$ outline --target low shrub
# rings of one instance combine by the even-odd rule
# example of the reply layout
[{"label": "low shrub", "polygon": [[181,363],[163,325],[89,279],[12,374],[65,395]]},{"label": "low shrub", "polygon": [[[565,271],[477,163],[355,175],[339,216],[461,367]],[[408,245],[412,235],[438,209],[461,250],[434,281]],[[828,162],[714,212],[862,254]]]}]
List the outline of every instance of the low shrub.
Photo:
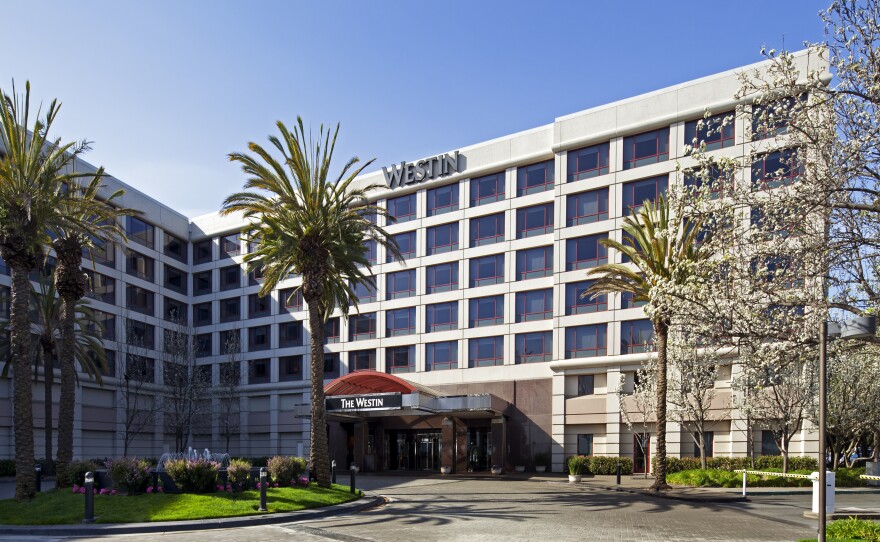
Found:
[{"label": "low shrub", "polygon": [[[707,469],[727,470],[731,471],[741,469],[752,469],[751,462],[748,457],[707,457]],[[696,470],[701,468],[700,459],[696,457],[667,457],[667,474],[688,470]],[[817,458],[799,456],[789,456],[789,470],[804,470],[817,471]],[[777,469],[781,471],[783,463],[781,456],[757,456],[755,460],[754,470],[773,470]],[[657,460],[655,456],[652,460],[652,469],[656,472]]]},{"label": "low shrub", "polygon": [[250,484],[250,470],[252,467],[251,463],[243,459],[232,459],[227,468],[227,483],[231,485],[234,490],[238,491],[242,491],[249,488]]},{"label": "low shrub", "polygon": [[0,460],[0,477],[11,477],[15,476],[16,472],[16,467],[15,460]]},{"label": "low shrub", "polygon": [[306,469],[306,460],[302,458],[290,456],[274,456],[267,461],[267,469],[272,481],[284,486],[289,486],[293,480],[297,479]]},{"label": "low shrub", "polygon": [[[806,470],[815,471],[819,468],[817,458],[800,456],[789,456],[788,465],[789,471],[796,470]],[[783,469],[783,456],[760,456],[755,458],[755,467],[760,470],[773,469]]]},{"label": "low shrub", "polygon": [[590,456],[588,459],[588,467],[589,473],[596,475],[612,475],[616,474],[617,463],[621,464],[621,474],[631,475],[633,470],[633,462],[632,458],[626,457],[602,456]]},{"label": "low shrub", "polygon": [[166,461],[165,470],[179,490],[185,493],[206,493],[214,491],[218,478],[220,463],[198,459],[194,460],[184,459]]},{"label": "low shrub", "polygon": [[111,480],[116,487],[125,491],[130,495],[135,495],[144,492],[148,486],[151,480],[150,465],[147,460],[134,457],[124,457],[108,461],[105,465]]},{"label": "low shrub", "polygon": [[[670,484],[698,487],[742,487],[742,473],[718,469],[694,469],[692,470],[685,470],[669,474],[668,479]],[[796,478],[789,478],[748,474],[747,479],[747,485],[751,487],[812,487],[812,481],[808,479]],[[859,475],[864,474],[864,469],[860,468],[837,470],[835,487],[860,487],[865,485],[864,481],[860,479]],[[788,470],[790,474],[811,474],[815,470],[809,469]],[[761,469],[769,472],[781,472],[781,469]]]},{"label": "low shrub", "polygon": [[63,487],[72,487],[74,484],[82,486],[85,482],[85,474],[88,472],[94,472],[98,470],[99,466],[94,462],[90,460],[75,460],[70,462],[67,468],[67,478],[66,483],[60,485]]},{"label": "low shrub", "polygon": [[567,464],[570,475],[582,475],[588,473],[589,461],[587,456],[581,455],[575,455],[568,458]]},{"label": "low shrub", "polygon": [[843,540],[857,540],[880,541],[880,523],[852,518],[834,521],[828,524],[826,528],[826,535],[829,539],[833,538]]}]

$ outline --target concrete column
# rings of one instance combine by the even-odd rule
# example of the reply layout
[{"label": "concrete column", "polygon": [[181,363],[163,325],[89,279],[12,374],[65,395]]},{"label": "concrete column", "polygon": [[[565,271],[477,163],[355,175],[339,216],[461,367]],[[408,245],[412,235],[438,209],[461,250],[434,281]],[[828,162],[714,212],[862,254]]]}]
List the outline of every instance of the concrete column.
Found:
[{"label": "concrete column", "polygon": [[467,425],[460,419],[455,421],[453,429],[455,446],[454,451],[455,455],[454,460],[454,472],[467,472],[468,466],[468,459],[467,455],[468,447],[468,430]]},{"label": "concrete column", "polygon": [[446,467],[450,467],[455,473],[455,423],[452,417],[448,416],[442,420],[441,433],[441,455],[440,462],[441,468]]},{"label": "concrete column", "polygon": [[499,465],[507,469],[507,425],[504,416],[500,416],[492,419],[491,428],[491,440],[493,448],[492,453],[492,459],[490,467],[493,465]]},{"label": "concrete column", "polygon": [[565,426],[565,372],[553,374],[552,381],[551,418],[552,419],[551,472],[565,472],[565,447],[566,443]]}]

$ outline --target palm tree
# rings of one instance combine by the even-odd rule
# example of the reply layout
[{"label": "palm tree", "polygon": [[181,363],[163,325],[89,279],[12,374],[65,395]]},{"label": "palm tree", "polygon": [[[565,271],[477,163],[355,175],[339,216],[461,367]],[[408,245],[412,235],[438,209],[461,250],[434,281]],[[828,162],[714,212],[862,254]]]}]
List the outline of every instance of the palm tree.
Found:
[{"label": "palm tree", "polygon": [[[58,448],[56,468],[59,487],[67,482],[66,469],[73,455],[73,430],[75,399],[75,375],[76,314],[78,305],[86,291],[86,282],[82,267],[82,251],[103,243],[126,241],[125,233],[119,221],[123,216],[133,214],[131,209],[114,207],[111,202],[123,194],[122,190],[98,197],[102,187],[103,169],[99,168],[96,172],[75,174],[69,179],[65,197],[62,201],[60,210],[65,220],[56,231],[57,236],[53,243],[57,259],[57,265],[54,276],[56,289],[61,300],[61,346],[58,357],[61,369],[61,387],[59,405]],[[83,177],[90,177],[86,183],[80,182]]]},{"label": "palm tree", "polygon": [[615,292],[632,294],[634,301],[646,302],[646,311],[652,322],[657,351],[657,401],[656,408],[657,430],[657,464],[653,489],[658,491],[668,489],[666,481],[666,444],[667,340],[674,315],[667,304],[658,303],[659,296],[651,296],[670,285],[682,285],[687,280],[691,263],[703,260],[707,256],[696,238],[703,224],[697,220],[677,220],[672,217],[666,200],[661,194],[654,205],[646,200],[640,209],[624,219],[622,229],[625,234],[622,243],[609,239],[601,240],[603,246],[615,249],[630,260],[631,264],[604,264],[588,271],[588,276],[597,279],[583,295],[592,297]]},{"label": "palm tree", "polygon": [[70,165],[89,147],[85,142],[61,144],[60,139],[50,140],[49,133],[60,107],[55,99],[51,102],[42,120],[39,108],[32,128],[27,128],[30,121],[30,85],[28,81],[24,95],[16,95],[14,84],[11,96],[1,90],[0,121],[0,229],[0,255],[10,268],[12,283],[12,299],[10,316],[14,387],[13,395],[16,472],[15,499],[29,499],[35,494],[32,389],[29,374],[32,360],[28,308],[30,289],[28,274],[43,258],[45,249],[51,242],[50,234],[66,221],[60,211],[67,192],[65,187],[76,177]]},{"label": "palm tree", "polygon": [[233,152],[228,159],[240,163],[247,177],[243,192],[232,194],[224,202],[223,214],[239,212],[253,223],[242,229],[245,236],[258,243],[255,250],[244,257],[249,269],[261,268],[264,280],[259,294],[264,297],[293,272],[303,277],[301,290],[309,309],[311,402],[310,463],[320,486],[330,487],[330,473],[324,393],[324,328],[327,317],[337,306],[345,316],[358,300],[351,286],[357,284],[374,285],[364,243],[372,238],[399,256],[397,245],[368,217],[383,214],[384,210],[367,203],[368,195],[381,186],[354,187],[353,181],[372,160],[356,168],[359,161],[356,157],[349,160],[335,179],[327,179],[340,125],[332,133],[321,126],[317,141],[305,132],[302,119],[298,117],[297,124],[292,132],[281,122],[276,123],[282,137],[269,136],[270,143],[281,156],[280,161],[258,144],[250,142],[247,147],[254,155]]}]

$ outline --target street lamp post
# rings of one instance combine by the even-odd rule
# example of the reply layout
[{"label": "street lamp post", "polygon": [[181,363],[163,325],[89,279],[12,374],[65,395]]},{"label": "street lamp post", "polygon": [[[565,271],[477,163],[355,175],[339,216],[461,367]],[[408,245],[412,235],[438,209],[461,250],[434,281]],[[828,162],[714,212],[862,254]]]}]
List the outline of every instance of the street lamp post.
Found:
[{"label": "street lamp post", "polygon": [[840,324],[824,321],[820,324],[819,337],[819,421],[818,435],[819,445],[819,456],[818,467],[819,477],[818,484],[819,488],[818,503],[818,542],[825,542],[826,538],[826,439],[827,407],[827,344],[828,338],[861,339],[872,337],[876,334],[876,317],[858,317],[844,322]]}]

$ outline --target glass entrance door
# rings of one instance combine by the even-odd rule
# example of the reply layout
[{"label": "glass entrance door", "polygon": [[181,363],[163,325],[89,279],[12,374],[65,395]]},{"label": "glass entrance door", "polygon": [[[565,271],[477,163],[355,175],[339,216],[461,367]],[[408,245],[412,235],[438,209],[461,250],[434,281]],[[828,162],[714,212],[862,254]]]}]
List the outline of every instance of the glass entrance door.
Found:
[{"label": "glass entrance door", "polygon": [[406,470],[439,471],[441,450],[441,433],[437,431],[425,431],[399,430],[386,432],[386,469],[395,470]]},{"label": "glass entrance door", "polygon": [[417,470],[432,471],[439,470],[440,450],[440,432],[431,432],[429,433],[418,433],[415,440],[416,452],[414,455],[417,464],[413,467]]},{"label": "glass entrance door", "polygon": [[487,471],[491,466],[492,451],[491,438],[491,431],[487,428],[470,428],[468,431],[468,472]]}]

